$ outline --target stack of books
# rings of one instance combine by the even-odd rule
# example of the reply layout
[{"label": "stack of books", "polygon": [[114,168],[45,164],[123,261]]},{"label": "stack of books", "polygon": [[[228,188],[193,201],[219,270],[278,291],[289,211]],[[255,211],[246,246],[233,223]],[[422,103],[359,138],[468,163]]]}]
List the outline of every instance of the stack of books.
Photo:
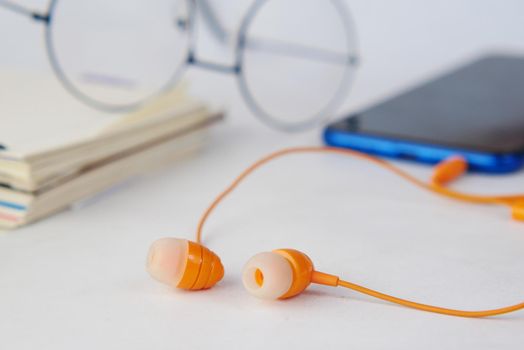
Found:
[{"label": "stack of books", "polygon": [[189,97],[182,91],[176,90],[158,97],[136,112],[116,115],[97,111],[83,105],[63,91],[62,87],[48,78],[44,79],[29,78],[19,75],[5,78],[0,85],[0,228],[15,228],[40,219],[67,208],[76,202],[90,197],[142,172],[163,166],[181,157],[194,153],[204,144],[206,130],[222,118],[222,114]]}]

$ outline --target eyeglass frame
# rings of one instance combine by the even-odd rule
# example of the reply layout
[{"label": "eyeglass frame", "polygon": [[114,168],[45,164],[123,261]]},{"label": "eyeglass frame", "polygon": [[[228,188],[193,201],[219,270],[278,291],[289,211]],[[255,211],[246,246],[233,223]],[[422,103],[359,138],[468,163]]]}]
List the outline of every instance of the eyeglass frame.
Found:
[{"label": "eyeglass frame", "polygon": [[[45,25],[45,39],[47,55],[52,68],[59,81],[69,93],[84,103],[94,108],[108,112],[120,112],[134,110],[141,107],[151,99],[173,88],[177,83],[186,66],[193,66],[217,72],[236,75],[241,95],[248,106],[261,121],[273,128],[285,131],[297,131],[306,129],[317,124],[337,109],[348,92],[350,84],[349,77],[344,78],[330,102],[319,112],[307,121],[290,124],[278,120],[265,111],[250,93],[243,71],[243,54],[246,47],[246,32],[257,12],[268,0],[256,0],[248,9],[241,23],[236,40],[234,64],[230,65],[198,59],[196,55],[195,43],[194,26],[197,8],[199,9],[213,33],[219,41],[226,41],[228,34],[222,26],[208,0],[199,0],[197,6],[197,0],[185,0],[188,6],[188,13],[187,20],[180,20],[177,24],[187,30],[188,40],[186,61],[158,91],[136,103],[119,106],[114,106],[100,102],[84,94],[67,78],[58,61],[53,45],[51,29],[53,14],[59,0],[51,0],[46,11],[42,13],[14,3],[0,0],[0,7],[28,17]],[[347,33],[355,33],[349,11],[340,0],[330,0],[339,12]],[[357,53],[348,55],[346,65],[357,67],[360,62]],[[357,46],[356,42],[350,40],[350,44]],[[348,75],[349,69],[344,73]],[[352,39],[356,41],[356,36]]]}]

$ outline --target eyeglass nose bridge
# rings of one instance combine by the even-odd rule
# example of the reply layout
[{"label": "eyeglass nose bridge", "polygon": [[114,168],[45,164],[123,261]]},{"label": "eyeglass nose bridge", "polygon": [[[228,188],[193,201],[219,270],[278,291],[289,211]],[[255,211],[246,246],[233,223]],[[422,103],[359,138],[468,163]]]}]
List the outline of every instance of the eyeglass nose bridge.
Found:
[{"label": "eyeglass nose bridge", "polygon": [[196,58],[194,52],[190,52],[188,55],[187,64],[204,69],[217,72],[233,74],[237,75],[241,74],[241,65],[239,64],[229,65],[200,60]]}]

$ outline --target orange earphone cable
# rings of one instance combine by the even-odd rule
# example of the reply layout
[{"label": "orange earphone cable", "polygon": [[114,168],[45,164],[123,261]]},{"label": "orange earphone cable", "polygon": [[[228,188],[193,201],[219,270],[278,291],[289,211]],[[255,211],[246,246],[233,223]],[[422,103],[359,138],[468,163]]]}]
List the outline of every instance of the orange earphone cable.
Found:
[{"label": "orange earphone cable", "polygon": [[419,187],[436,193],[454,199],[476,203],[491,204],[498,204],[510,206],[517,202],[524,201],[524,195],[504,196],[487,196],[468,194],[455,191],[434,183],[427,183],[418,179],[397,167],[386,161],[360,152],[351,150],[331,147],[296,147],[294,148],[288,148],[277,151],[266,156],[254,163],[242,172],[223,192],[219,194],[205,211],[199,221],[196,234],[196,241],[201,244],[202,233],[204,225],[210,215],[222,200],[228,195],[247,177],[257,169],[269,162],[275,159],[289,154],[306,153],[328,153],[344,155],[366,160],[387,170],[394,173],[409,182]]},{"label": "orange earphone cable", "polygon": [[467,311],[444,308],[414,302],[392,296],[382,293],[373,290],[347,281],[339,280],[338,285],[379,299],[411,308],[436,313],[454,316],[475,318],[499,315],[512,312],[519,310],[524,309],[524,303],[520,303],[514,305],[496,309],[480,311]]},{"label": "orange earphone cable", "polygon": [[[203,227],[211,213],[220,203],[227,196],[247,177],[257,169],[269,162],[282,156],[299,153],[331,153],[351,156],[369,161],[379,166],[396,174],[411,183],[421,188],[452,198],[475,203],[498,204],[511,206],[516,202],[520,202],[524,199],[524,195],[512,196],[486,196],[467,194],[451,190],[437,183],[426,183],[409,174],[397,167],[381,159],[352,150],[329,147],[297,147],[295,148],[289,148],[274,152],[262,158],[243,171],[224,191],[219,194],[205,211],[198,223],[196,238],[197,243],[201,243]],[[438,307],[414,302],[392,296],[343,280],[338,280],[337,285],[383,300],[408,307],[426,311],[448,315],[464,317],[482,317],[498,315],[524,309],[524,303],[514,305],[497,309],[481,311],[464,311]]]}]

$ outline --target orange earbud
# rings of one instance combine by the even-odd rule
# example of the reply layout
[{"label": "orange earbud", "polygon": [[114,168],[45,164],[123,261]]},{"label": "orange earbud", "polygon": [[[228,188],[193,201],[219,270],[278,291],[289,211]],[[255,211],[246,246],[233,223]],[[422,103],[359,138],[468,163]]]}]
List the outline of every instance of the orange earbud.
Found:
[{"label": "orange earbud", "polygon": [[257,297],[264,299],[285,299],[298,295],[312,283],[334,286],[338,285],[339,278],[335,276],[315,271],[311,259],[305,254],[299,251],[291,249],[281,249],[270,252],[260,253],[251,258],[246,264],[243,269],[242,278],[244,286],[248,292]]},{"label": "orange earbud", "polygon": [[198,243],[182,239],[172,238],[162,238],[153,243],[150,248],[147,260],[147,269],[151,276],[161,282],[173,287],[190,290],[200,290],[210,288],[222,279],[224,274],[224,269],[219,257],[212,251]]},{"label": "orange earbud", "polygon": [[514,305],[497,309],[478,311],[467,311],[444,308],[410,301],[385,294],[347,281],[341,280],[338,276],[316,271],[310,258],[305,254],[299,251],[291,249],[279,249],[272,252],[259,253],[250,259],[246,264],[243,270],[242,278],[244,286],[248,292],[257,297],[264,299],[285,299],[298,295],[313,283],[336,287],[340,286],[373,297],[393,303],[420,310],[454,316],[465,317],[482,317],[498,315],[524,309],[524,303]]},{"label": "orange earbud", "polygon": [[[514,219],[524,220],[524,195],[506,196],[486,196],[462,193],[448,189],[443,185],[462,175],[467,169],[467,162],[461,157],[450,158],[437,166],[431,182],[427,184],[383,160],[354,151],[327,147],[305,147],[285,149],[271,154],[255,163],[243,172],[214,200],[201,217],[196,234],[196,242],[173,238],[162,238],[151,245],[147,261],[147,269],[152,276],[159,281],[174,287],[191,290],[209,289],[222,279],[224,270],[219,257],[201,244],[202,231],[207,218],[223,199],[229,194],[249,175],[259,167],[278,157],[294,153],[322,152],[348,155],[367,160],[395,173],[406,180],[420,187],[451,198],[477,203],[506,205],[511,207]],[[244,267],[242,277],[244,286],[252,294],[263,299],[285,299],[298,295],[312,283],[336,287],[344,287],[382,300],[420,310],[462,317],[482,317],[498,315],[524,309],[524,303],[517,304],[501,308],[481,311],[467,311],[444,308],[415,302],[388,295],[341,279],[337,276],[316,271],[310,258],[303,253],[292,249],[280,249],[272,252],[260,253],[249,260]]]}]

